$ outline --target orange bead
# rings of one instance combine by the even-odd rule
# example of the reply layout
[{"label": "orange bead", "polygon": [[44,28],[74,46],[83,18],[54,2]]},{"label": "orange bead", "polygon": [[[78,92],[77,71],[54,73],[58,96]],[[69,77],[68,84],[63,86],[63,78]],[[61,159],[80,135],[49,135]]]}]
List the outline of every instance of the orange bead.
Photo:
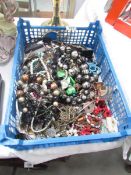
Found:
[{"label": "orange bead", "polygon": [[36,81],[38,84],[42,84],[43,78],[39,76],[40,77],[37,77]]},{"label": "orange bead", "polygon": [[19,97],[23,96],[24,92],[25,91],[19,90],[17,90],[16,93],[17,97]]},{"label": "orange bead", "polygon": [[84,117],[80,117],[78,120],[78,122],[85,120],[84,119]]},{"label": "orange bead", "polygon": [[27,74],[23,74],[21,78],[23,82],[24,81],[25,82],[29,80],[29,75]]},{"label": "orange bead", "polygon": [[57,88],[58,87],[56,83],[54,81],[51,85],[51,88],[52,90]]}]

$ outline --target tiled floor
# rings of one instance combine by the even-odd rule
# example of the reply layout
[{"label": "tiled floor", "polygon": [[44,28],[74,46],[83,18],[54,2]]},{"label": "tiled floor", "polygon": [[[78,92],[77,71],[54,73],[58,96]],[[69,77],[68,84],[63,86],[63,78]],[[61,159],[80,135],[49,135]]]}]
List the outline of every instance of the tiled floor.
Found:
[{"label": "tiled floor", "polygon": [[[102,152],[94,153],[72,156],[64,162],[60,161],[61,160],[56,160],[49,163],[48,164],[48,168],[45,170],[28,170],[21,168],[17,168],[15,175],[61,175],[128,175],[129,173],[125,170],[124,163],[122,159],[121,149],[114,149],[116,150],[111,150]],[[12,172],[12,168],[6,167],[0,167],[0,175],[11,175]]]}]

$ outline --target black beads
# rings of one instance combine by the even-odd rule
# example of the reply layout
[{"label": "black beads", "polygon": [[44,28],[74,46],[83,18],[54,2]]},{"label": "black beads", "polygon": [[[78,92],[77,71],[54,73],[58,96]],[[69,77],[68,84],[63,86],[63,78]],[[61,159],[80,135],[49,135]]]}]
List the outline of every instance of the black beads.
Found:
[{"label": "black beads", "polygon": [[86,89],[90,88],[90,83],[86,81],[86,82],[83,83],[82,86],[85,90]]},{"label": "black beads", "polygon": [[84,70],[88,68],[88,65],[87,64],[83,64],[79,67],[83,70],[84,68]]},{"label": "black beads", "polygon": [[86,81],[89,81],[90,80],[90,76],[88,75],[84,75],[83,79]]},{"label": "black beads", "polygon": [[82,103],[82,100],[79,96],[77,99],[77,103],[80,104]]},{"label": "black beads", "polygon": [[79,73],[76,77],[76,81],[78,81],[78,83],[82,81],[82,75],[80,74]]},{"label": "black beads", "polygon": [[77,101],[76,100],[72,100],[71,104],[74,106],[78,105],[77,104]]},{"label": "black beads", "polygon": [[66,98],[66,103],[71,103],[72,99],[69,97]]},{"label": "black beads", "polygon": [[87,95],[89,94],[89,90],[84,90],[84,94]]},{"label": "black beads", "polygon": [[76,59],[78,56],[79,55],[77,51],[75,50],[76,51],[72,51],[71,56],[73,59]]},{"label": "black beads", "polygon": [[84,69],[86,70],[82,70],[82,74],[85,75],[89,74],[89,73],[88,69]]},{"label": "black beads", "polygon": [[81,98],[84,102],[87,98],[86,95],[83,94],[81,97]]},{"label": "black beads", "polygon": [[71,53],[71,47],[67,46],[66,49],[66,53],[69,54]]}]

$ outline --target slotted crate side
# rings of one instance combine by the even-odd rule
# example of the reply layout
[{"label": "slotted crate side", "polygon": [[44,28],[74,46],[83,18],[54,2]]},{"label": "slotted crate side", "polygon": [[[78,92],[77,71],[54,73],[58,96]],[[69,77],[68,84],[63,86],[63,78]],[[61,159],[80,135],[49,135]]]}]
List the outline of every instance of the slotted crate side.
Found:
[{"label": "slotted crate side", "polygon": [[8,102],[5,119],[4,124],[5,122],[6,128],[6,132],[8,136],[8,137],[15,138],[16,132],[17,134],[16,123],[16,83],[17,81],[20,77],[20,67],[22,63],[24,55],[24,46],[22,40],[22,36],[20,32],[17,37],[15,52],[14,57],[12,72],[12,78],[10,84],[9,95]]},{"label": "slotted crate side", "polygon": [[[22,27],[18,25],[19,34],[18,37],[18,43],[16,47],[14,63],[13,72],[13,80],[11,86],[12,87],[10,93],[11,93],[8,107],[9,107],[6,117],[6,128],[7,140],[3,143],[7,146],[20,150],[26,149],[30,149],[34,147],[45,147],[56,146],[73,145],[85,143],[104,142],[117,140],[124,136],[126,127],[129,127],[129,112],[128,107],[125,107],[126,102],[122,93],[118,93],[121,89],[118,84],[117,79],[113,76],[117,76],[113,72],[113,67],[112,67],[104,46],[104,44],[100,36],[101,30],[98,22],[95,26],[92,22],[88,28],[78,28],[74,30],[66,31],[66,28],[60,27],[31,27],[29,23],[20,20],[20,23],[24,22]],[[87,136],[69,137],[43,139],[23,141],[18,139],[11,139],[11,137],[15,137],[17,131],[14,125],[16,118],[16,109],[14,104],[15,102],[15,86],[16,81],[19,77],[20,72],[19,68],[19,64],[22,62],[24,51],[26,44],[34,42],[34,40],[38,35],[41,39],[41,36],[51,29],[60,31],[58,36],[60,41],[72,43],[76,44],[74,39],[69,39],[73,36],[77,38],[79,43],[88,47],[94,49],[96,55],[97,61],[102,70],[102,78],[105,84],[111,86],[115,89],[111,103],[110,101],[110,106],[113,112],[114,116],[118,117],[119,123],[119,131],[121,131],[117,133],[103,134],[91,135]],[[93,31],[92,33],[91,29],[93,24]],[[116,99],[117,98],[120,100],[116,101]],[[26,31],[27,33],[22,32]],[[75,35],[76,30],[77,34]],[[37,29],[37,31],[34,30]],[[13,100],[12,98],[13,95]]]},{"label": "slotted crate side", "polygon": [[98,36],[99,40],[98,45],[96,46],[94,51],[95,51],[98,64],[100,66],[101,70],[101,77],[104,84],[112,88],[112,98],[110,101],[109,105],[113,114],[113,115],[118,121],[118,127],[119,131],[123,132],[125,129],[130,128],[131,128],[131,116],[128,105],[127,103],[124,95],[122,89],[118,80],[112,64],[111,62],[104,43],[101,35]]},{"label": "slotted crate side", "polygon": [[58,40],[65,43],[71,44],[75,44],[84,45],[92,48],[95,45],[97,34],[101,33],[102,31],[98,21],[94,23],[89,23],[91,24],[87,27],[79,27],[73,28],[67,27],[62,27],[44,26],[30,26],[30,25],[29,21],[24,21],[21,17],[18,23],[18,30],[21,34],[22,32],[22,37],[24,46],[26,47],[27,44],[30,44],[36,41],[38,41],[38,39],[40,39],[47,33],[53,31],[57,32],[57,40]]}]

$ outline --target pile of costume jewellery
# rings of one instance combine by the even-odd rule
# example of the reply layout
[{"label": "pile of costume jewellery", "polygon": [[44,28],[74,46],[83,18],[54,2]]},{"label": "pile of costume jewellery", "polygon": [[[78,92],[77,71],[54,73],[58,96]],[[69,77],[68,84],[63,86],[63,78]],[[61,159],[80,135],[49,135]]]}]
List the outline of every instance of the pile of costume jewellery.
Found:
[{"label": "pile of costume jewellery", "polygon": [[82,46],[65,44],[65,43],[54,41],[49,42],[43,42],[40,49],[32,49],[26,54],[21,67],[21,74],[20,78],[17,82],[16,97],[17,125],[20,134],[24,135],[24,139],[44,138],[53,137],[59,137],[76,136],[87,135],[111,132],[117,132],[117,121],[112,115],[112,113],[108,105],[108,102],[111,98],[112,89],[106,86],[100,80],[101,69],[97,65],[93,50],[86,48]]}]

